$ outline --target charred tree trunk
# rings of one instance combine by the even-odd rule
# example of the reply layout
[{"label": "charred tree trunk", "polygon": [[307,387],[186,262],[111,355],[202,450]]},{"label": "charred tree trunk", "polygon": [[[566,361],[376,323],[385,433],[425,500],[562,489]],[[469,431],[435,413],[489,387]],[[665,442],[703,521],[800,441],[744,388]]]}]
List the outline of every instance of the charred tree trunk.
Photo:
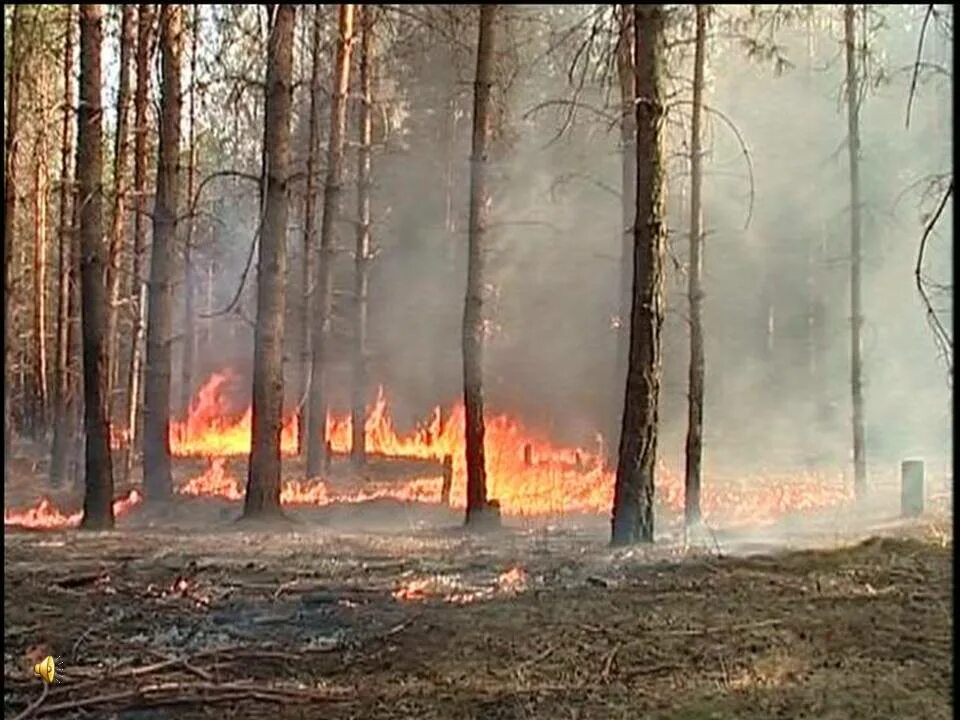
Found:
[{"label": "charred tree trunk", "polygon": [[702,476],[704,385],[705,373],[704,340],[702,322],[702,257],[703,247],[701,198],[702,194],[702,140],[701,135],[705,55],[706,7],[698,4],[695,9],[696,17],[693,98],[691,125],[690,165],[691,170],[690,245],[688,276],[688,296],[690,315],[690,354],[688,384],[688,429],[686,441],[685,504],[685,522],[688,527],[697,524],[701,519],[700,499]]},{"label": "charred tree trunk", "polygon": [[76,308],[72,306],[73,287],[76,283],[75,258],[71,247],[74,230],[71,210],[73,194],[72,164],[73,142],[71,115],[73,96],[74,11],[72,5],[65,5],[66,17],[63,56],[63,110],[61,130],[61,171],[59,196],[57,327],[56,332],[56,356],[53,395],[53,438],[51,450],[50,483],[56,488],[66,481],[69,450],[73,434],[73,380],[70,372],[71,314]]},{"label": "charred tree trunk", "polygon": [[[11,59],[8,77],[7,116],[5,143],[5,163],[4,186],[5,203],[4,218],[4,293],[7,300],[4,304],[4,332],[5,373],[9,373],[13,364],[13,351],[11,287],[11,269],[13,258],[13,240],[17,200],[16,191],[16,170],[17,140],[19,128],[19,100],[22,71],[21,65],[23,22],[23,5],[14,5],[11,23]],[[4,408],[4,442],[5,478],[7,461],[10,457],[13,421],[11,410],[11,393],[9,378],[5,377]]]},{"label": "charred tree trunk", "polygon": [[331,123],[320,242],[320,249],[316,283],[314,289],[314,317],[316,323],[312,339],[311,376],[309,403],[307,419],[307,477],[315,477],[321,474],[324,465],[327,406],[324,384],[331,325],[333,265],[336,251],[336,232],[339,219],[348,89],[349,85],[350,59],[354,36],[354,4],[340,4],[339,32],[334,73],[334,85],[331,106]]},{"label": "charred tree trunk", "polygon": [[313,18],[311,69],[306,192],[304,205],[305,225],[303,241],[302,280],[304,295],[300,328],[301,340],[300,367],[300,393],[298,399],[298,454],[305,455],[309,443],[307,432],[307,401],[311,385],[312,334],[311,307],[314,303],[314,269],[316,253],[316,210],[317,190],[316,186],[317,158],[319,150],[319,110],[322,88],[320,75],[323,20],[323,6],[315,5]]},{"label": "charred tree trunk", "polygon": [[118,321],[120,297],[120,268],[125,229],[126,204],[128,187],[129,123],[129,113],[131,97],[130,65],[132,60],[135,29],[135,6],[124,4],[122,8],[120,43],[120,62],[116,112],[117,112],[114,153],[114,191],[107,272],[107,280],[109,304],[109,316],[108,335],[109,345],[108,406],[111,418],[116,420],[116,388],[119,364],[118,351]]},{"label": "charred tree trunk", "polygon": [[[189,412],[193,386],[193,368],[196,351],[197,335],[195,329],[195,278],[193,254],[193,248],[195,229],[195,219],[192,215],[186,219],[186,232],[183,255],[184,259],[184,305],[183,348],[181,360],[180,397],[179,405],[181,417],[186,418]],[[197,153],[195,132],[196,118],[197,59],[199,28],[199,5],[195,4],[193,8],[193,15],[191,33],[191,47],[188,148],[189,164],[187,179],[187,202],[192,206],[196,184],[197,164]]]},{"label": "charred tree trunk", "polygon": [[620,31],[617,50],[617,63],[621,105],[620,121],[621,159],[621,240],[615,373],[614,396],[611,408],[611,425],[607,446],[609,455],[607,459],[611,466],[616,462],[616,452],[619,442],[619,421],[622,416],[623,402],[622,387],[626,380],[629,350],[629,322],[632,292],[634,216],[636,209],[636,132],[632,6],[620,5]]},{"label": "charred tree trunk", "polygon": [[663,320],[663,259],[665,247],[663,142],[663,114],[662,68],[664,53],[664,10],[662,5],[636,5],[634,11],[637,150],[636,215],[634,230],[634,262],[629,355],[612,521],[612,541],[614,545],[653,541],[654,530],[653,513],[657,439],[659,390],[662,367],[661,350],[661,331]]},{"label": "charred tree trunk", "polygon": [[858,500],[864,497],[867,487],[865,441],[865,423],[862,378],[862,349],[861,332],[863,320],[861,285],[861,195],[859,157],[860,149],[859,108],[861,99],[856,54],[855,5],[846,5],[844,11],[848,131],[851,231],[851,283],[850,287],[851,317],[851,377],[854,477],[855,494]]},{"label": "charred tree trunk", "polygon": [[354,263],[354,303],[352,365],[353,372],[351,413],[352,429],[351,460],[355,466],[362,467],[366,464],[365,424],[367,388],[366,361],[366,346],[368,303],[368,269],[370,257],[370,235],[371,213],[370,203],[372,120],[373,101],[371,80],[374,60],[373,52],[373,9],[369,6],[360,6],[360,22],[362,34],[359,75],[360,85],[359,143],[358,158],[358,221]]},{"label": "charred tree trunk", "polygon": [[146,249],[146,218],[147,134],[148,128],[147,107],[150,79],[150,47],[152,42],[154,17],[153,6],[149,4],[140,4],[138,11],[137,50],[137,83],[134,100],[135,114],[134,143],[134,202],[135,206],[133,244],[130,269],[131,287],[130,293],[132,326],[130,354],[126,370],[125,417],[128,434],[127,450],[123,471],[124,482],[128,481],[139,440],[140,407],[143,341],[147,300],[147,287],[141,276],[141,268]]},{"label": "charred tree trunk", "polygon": [[291,110],[293,86],[293,45],[295,22],[295,5],[280,5],[273,8],[274,17],[270,30],[266,79],[265,125],[263,147],[263,170],[261,183],[262,231],[259,252],[252,411],[252,441],[243,517],[249,518],[280,514],[281,452],[280,444],[282,421],[283,387],[284,286],[286,271],[286,228],[287,224]]},{"label": "charred tree trunk", "polygon": [[32,436],[38,440],[46,435],[48,409],[46,295],[48,183],[46,124],[45,112],[46,104],[46,79],[42,67],[37,70],[38,98],[41,111],[34,146],[33,221],[33,338],[34,346],[32,356],[32,397],[28,399],[30,407],[30,427]]},{"label": "charred tree trunk", "polygon": [[468,236],[468,266],[462,330],[462,342],[465,418],[465,446],[467,477],[466,526],[482,526],[494,518],[488,508],[484,446],[484,413],[482,371],[484,332],[483,310],[485,247],[488,202],[487,183],[488,146],[491,127],[491,87],[493,78],[495,45],[494,26],[497,10],[496,5],[481,5],[480,12],[474,98]]},{"label": "charred tree trunk", "polygon": [[107,400],[108,377],[106,283],[102,226],[102,160],[101,51],[103,5],[85,4],[80,6],[80,96],[78,122],[77,172],[81,249],[81,316],[83,351],[84,422],[86,439],[85,488],[82,529],[109,529],[113,527],[113,482]]},{"label": "charred tree trunk", "polygon": [[147,500],[151,502],[166,502],[172,494],[171,464],[169,436],[171,379],[172,287],[176,246],[176,222],[178,206],[178,159],[180,143],[181,95],[182,5],[163,5],[160,12],[160,32],[162,79],[156,194],[153,218],[153,238],[148,296],[147,351],[145,379],[144,424],[144,487]]}]

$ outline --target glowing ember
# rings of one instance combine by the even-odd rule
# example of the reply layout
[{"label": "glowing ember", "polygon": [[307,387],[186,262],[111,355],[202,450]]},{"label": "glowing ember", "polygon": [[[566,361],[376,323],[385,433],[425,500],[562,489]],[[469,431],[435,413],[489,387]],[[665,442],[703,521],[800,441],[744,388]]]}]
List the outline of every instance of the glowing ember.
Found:
[{"label": "glowing ember", "polygon": [[395,600],[406,602],[418,602],[433,599],[440,599],[448,603],[464,604],[494,597],[498,595],[513,595],[523,592],[527,585],[527,574],[522,568],[514,567],[498,575],[493,585],[484,587],[466,587],[459,575],[435,575],[411,580],[400,585],[392,594]]},{"label": "glowing ember", "polygon": [[[42,498],[35,507],[24,510],[4,510],[4,526],[13,525],[36,529],[52,529],[74,527],[78,526],[82,518],[82,510],[66,515],[47,498]],[[114,516],[119,517],[123,516],[142,501],[142,497],[138,491],[133,490],[125,497],[114,500],[113,505]]]}]

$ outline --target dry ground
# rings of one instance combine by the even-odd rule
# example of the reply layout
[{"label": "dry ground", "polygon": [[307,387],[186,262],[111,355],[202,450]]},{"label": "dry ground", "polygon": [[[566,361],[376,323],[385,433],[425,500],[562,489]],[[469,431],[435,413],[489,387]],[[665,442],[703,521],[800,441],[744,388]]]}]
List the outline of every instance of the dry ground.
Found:
[{"label": "dry ground", "polygon": [[[671,719],[880,718],[935,720],[952,716],[952,538],[947,520],[887,524],[880,537],[864,540],[863,530],[838,535],[835,518],[822,521],[834,529],[826,550],[772,552],[761,536],[719,535],[700,551],[685,551],[668,537],[654,548],[612,552],[604,544],[605,522],[514,528],[496,536],[468,537],[455,528],[456,516],[386,503],[351,510],[350,529],[334,511],[298,515],[301,523],[277,530],[241,528],[196,500],[181,506],[181,529],[156,529],[143,514],[128,518],[115,533],[6,532],[4,540],[5,718],[15,718],[43,689],[29,669],[48,652],[60,658],[63,682],[53,686],[34,717],[156,720],[168,718],[417,718]],[[358,513],[381,526],[377,533],[356,524]],[[411,598],[394,597],[404,587]]]}]

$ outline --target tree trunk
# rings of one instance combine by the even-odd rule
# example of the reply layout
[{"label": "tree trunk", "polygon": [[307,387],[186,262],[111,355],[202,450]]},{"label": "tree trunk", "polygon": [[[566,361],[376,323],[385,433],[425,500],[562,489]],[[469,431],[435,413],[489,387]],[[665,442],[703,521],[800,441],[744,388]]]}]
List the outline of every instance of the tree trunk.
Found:
[{"label": "tree trunk", "polygon": [[274,8],[274,18],[270,30],[266,79],[265,125],[263,147],[263,169],[261,185],[262,229],[259,250],[252,412],[252,441],[244,510],[244,518],[280,514],[281,452],[280,442],[282,422],[283,386],[284,286],[286,272],[286,228],[287,224],[291,110],[293,86],[293,44],[295,24],[295,5],[279,5]]},{"label": "tree trunk", "polygon": [[66,481],[69,450],[73,435],[73,393],[74,382],[70,372],[71,314],[77,310],[72,306],[73,288],[76,283],[75,257],[71,250],[74,229],[72,215],[73,184],[71,158],[74,150],[71,117],[73,102],[72,83],[74,44],[74,13],[72,5],[64,5],[66,17],[63,56],[63,112],[61,130],[61,173],[59,195],[57,327],[56,332],[56,357],[53,396],[53,438],[51,451],[50,482],[53,487],[61,486]]},{"label": "tree trunk", "polygon": [[81,256],[81,314],[83,354],[84,420],[86,440],[85,488],[82,529],[109,529],[113,527],[113,482],[107,400],[108,377],[106,283],[102,220],[102,158],[101,53],[103,5],[85,4],[80,6],[80,96],[78,122],[77,174],[79,189]]},{"label": "tree trunk", "polygon": [[[186,219],[187,224],[183,255],[184,259],[184,316],[180,390],[180,415],[184,418],[188,417],[193,387],[193,368],[196,351],[197,335],[195,329],[195,302],[196,282],[193,257],[193,246],[195,230],[195,219],[192,215]],[[194,4],[191,33],[191,49],[188,146],[189,164],[187,179],[187,206],[192,207],[196,184],[197,164],[197,153],[195,132],[196,116],[197,57],[199,30],[199,5]]]},{"label": "tree trunk", "polygon": [[181,101],[182,5],[163,5],[160,14],[160,39],[162,59],[161,100],[156,195],[153,218],[153,237],[148,295],[147,350],[145,381],[144,424],[144,487],[147,501],[166,502],[172,494],[171,465],[169,435],[171,379],[172,287],[176,246],[176,221],[178,208]]},{"label": "tree trunk", "polygon": [[308,477],[316,477],[322,472],[325,454],[327,405],[324,384],[331,323],[333,266],[336,250],[336,227],[339,220],[347,103],[349,85],[350,59],[353,44],[354,4],[341,4],[338,24],[339,32],[334,73],[334,90],[331,105],[331,127],[328,150],[328,159],[321,229],[319,258],[313,305],[316,325],[312,340],[311,375],[309,403],[307,418],[307,456],[306,471]]},{"label": "tree trunk", "polygon": [[704,386],[705,374],[704,341],[702,322],[702,255],[703,247],[701,198],[702,194],[702,140],[701,135],[705,54],[706,6],[699,4],[695,6],[696,22],[693,97],[690,156],[691,180],[690,223],[690,249],[688,275],[688,297],[690,312],[690,358],[688,384],[688,428],[686,444],[685,503],[685,522],[688,527],[697,524],[701,517],[700,500],[702,472]]},{"label": "tree trunk", "polygon": [[848,145],[851,215],[851,376],[854,476],[855,493],[858,500],[863,498],[867,490],[865,439],[864,402],[862,383],[862,352],[861,331],[863,320],[861,289],[861,197],[859,160],[860,144],[859,121],[860,89],[857,66],[855,39],[855,21],[856,5],[846,5],[844,11],[848,128]]},{"label": "tree trunk", "polygon": [[119,364],[118,351],[118,321],[120,294],[120,265],[125,231],[128,157],[129,153],[129,109],[131,98],[131,77],[130,68],[133,52],[135,25],[135,6],[124,4],[122,8],[120,43],[120,62],[116,112],[117,112],[114,152],[114,191],[107,272],[107,280],[109,304],[108,311],[109,322],[108,329],[109,350],[108,403],[111,418],[116,419],[116,388]]},{"label": "tree trunk", "polygon": [[[47,369],[46,280],[48,169],[45,113],[41,110],[34,147],[33,222],[33,339],[32,396],[29,400],[31,411],[31,435],[38,439],[45,436],[48,401]],[[42,67],[37,72],[39,108],[46,108],[46,79]]]},{"label": "tree trunk", "polygon": [[[192,215],[186,219],[186,230],[183,249],[184,268],[183,277],[184,309],[180,384],[179,414],[183,419],[188,416],[193,387],[193,368],[196,351],[195,310],[196,279],[194,270],[193,249],[195,230],[195,219]],[[196,96],[197,49],[199,26],[199,5],[195,4],[191,28],[191,49],[188,146],[187,201],[188,207],[192,207],[196,183],[196,172],[197,154],[195,136],[196,114],[195,108]]]},{"label": "tree trunk", "polygon": [[612,541],[614,545],[653,541],[654,530],[653,513],[660,380],[662,368],[661,349],[661,332],[663,320],[663,259],[665,247],[664,194],[662,65],[664,61],[664,10],[662,5],[636,5],[634,11],[637,150],[636,219],[634,230],[634,261],[629,353],[612,522]]},{"label": "tree trunk", "polygon": [[[11,288],[11,269],[13,258],[13,240],[17,199],[16,192],[16,161],[19,124],[19,98],[22,73],[21,63],[23,23],[23,6],[15,4],[11,21],[11,37],[10,68],[7,80],[8,93],[7,100],[7,117],[5,143],[5,164],[4,187],[5,202],[4,221],[4,294],[8,301],[4,303],[4,334],[5,372],[9,373],[13,365],[13,348]],[[7,377],[5,378],[4,407],[4,440],[5,478],[7,464],[11,451],[13,418],[11,410],[11,393]]]},{"label": "tree trunk", "polygon": [[466,526],[482,526],[492,517],[488,513],[484,445],[484,415],[482,369],[484,334],[483,301],[484,288],[485,240],[488,207],[487,178],[488,146],[491,128],[491,87],[493,78],[495,45],[494,26],[497,10],[496,5],[481,5],[480,12],[474,98],[468,233],[468,266],[462,330],[462,342],[465,418],[465,446],[467,477]]},{"label": "tree trunk", "polygon": [[366,464],[365,425],[367,388],[366,363],[366,345],[368,306],[368,269],[370,257],[370,234],[371,212],[370,204],[372,119],[373,101],[371,81],[374,61],[373,48],[373,9],[363,4],[360,8],[360,22],[362,33],[360,64],[360,100],[358,168],[358,220],[355,253],[352,367],[353,372],[351,413],[352,431],[351,458],[354,466],[361,467]]},{"label": "tree trunk", "polygon": [[307,452],[307,398],[310,392],[312,351],[311,342],[311,309],[314,295],[314,270],[316,251],[316,204],[317,196],[316,179],[319,138],[319,110],[322,88],[320,75],[323,20],[323,10],[321,4],[314,7],[312,38],[312,57],[310,91],[306,194],[304,207],[305,225],[303,242],[302,279],[304,294],[300,327],[300,392],[298,398],[298,453],[302,456]]},{"label": "tree trunk", "polygon": [[629,350],[629,319],[632,295],[633,241],[636,194],[636,129],[634,67],[633,62],[632,13],[630,5],[620,5],[620,32],[617,50],[617,63],[621,105],[620,123],[621,155],[621,241],[616,348],[615,376],[613,385],[614,395],[610,413],[611,423],[607,445],[608,461],[612,466],[616,460],[616,450],[619,445],[619,421],[622,416],[623,402],[622,387],[626,380]]},{"label": "tree trunk", "polygon": [[150,80],[150,48],[152,41],[154,16],[152,4],[140,4],[138,11],[137,52],[137,83],[134,100],[135,112],[134,145],[134,200],[135,206],[133,244],[130,269],[131,285],[130,298],[132,305],[131,315],[132,323],[130,355],[127,367],[125,400],[126,408],[125,416],[128,435],[126,459],[123,470],[124,483],[129,480],[139,438],[141,381],[141,362],[147,300],[147,287],[141,276],[141,268],[146,249],[146,182],[148,158],[147,141],[148,125],[147,108]]}]

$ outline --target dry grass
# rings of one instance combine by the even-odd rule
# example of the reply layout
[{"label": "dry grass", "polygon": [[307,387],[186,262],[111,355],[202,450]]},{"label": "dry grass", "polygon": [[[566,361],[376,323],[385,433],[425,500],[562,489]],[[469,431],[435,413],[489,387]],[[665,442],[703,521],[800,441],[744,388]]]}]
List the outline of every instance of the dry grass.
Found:
[{"label": "dry grass", "polygon": [[[480,539],[438,529],[403,534],[335,533],[304,522],[292,533],[252,533],[224,524],[220,532],[125,530],[107,534],[5,533],[5,716],[12,717],[41,691],[29,668],[42,652],[60,656],[65,682],[54,687],[37,716],[147,718],[511,718],[646,718],[700,720],[711,718],[945,718],[951,716],[951,540],[927,523],[843,548],[721,559],[672,546],[613,553],[594,535],[570,532],[514,532]],[[424,602],[397,601],[392,593],[418,583],[428,591]],[[520,566],[524,585],[504,585],[504,574]],[[446,593],[479,601],[453,603],[429,592]]]}]

